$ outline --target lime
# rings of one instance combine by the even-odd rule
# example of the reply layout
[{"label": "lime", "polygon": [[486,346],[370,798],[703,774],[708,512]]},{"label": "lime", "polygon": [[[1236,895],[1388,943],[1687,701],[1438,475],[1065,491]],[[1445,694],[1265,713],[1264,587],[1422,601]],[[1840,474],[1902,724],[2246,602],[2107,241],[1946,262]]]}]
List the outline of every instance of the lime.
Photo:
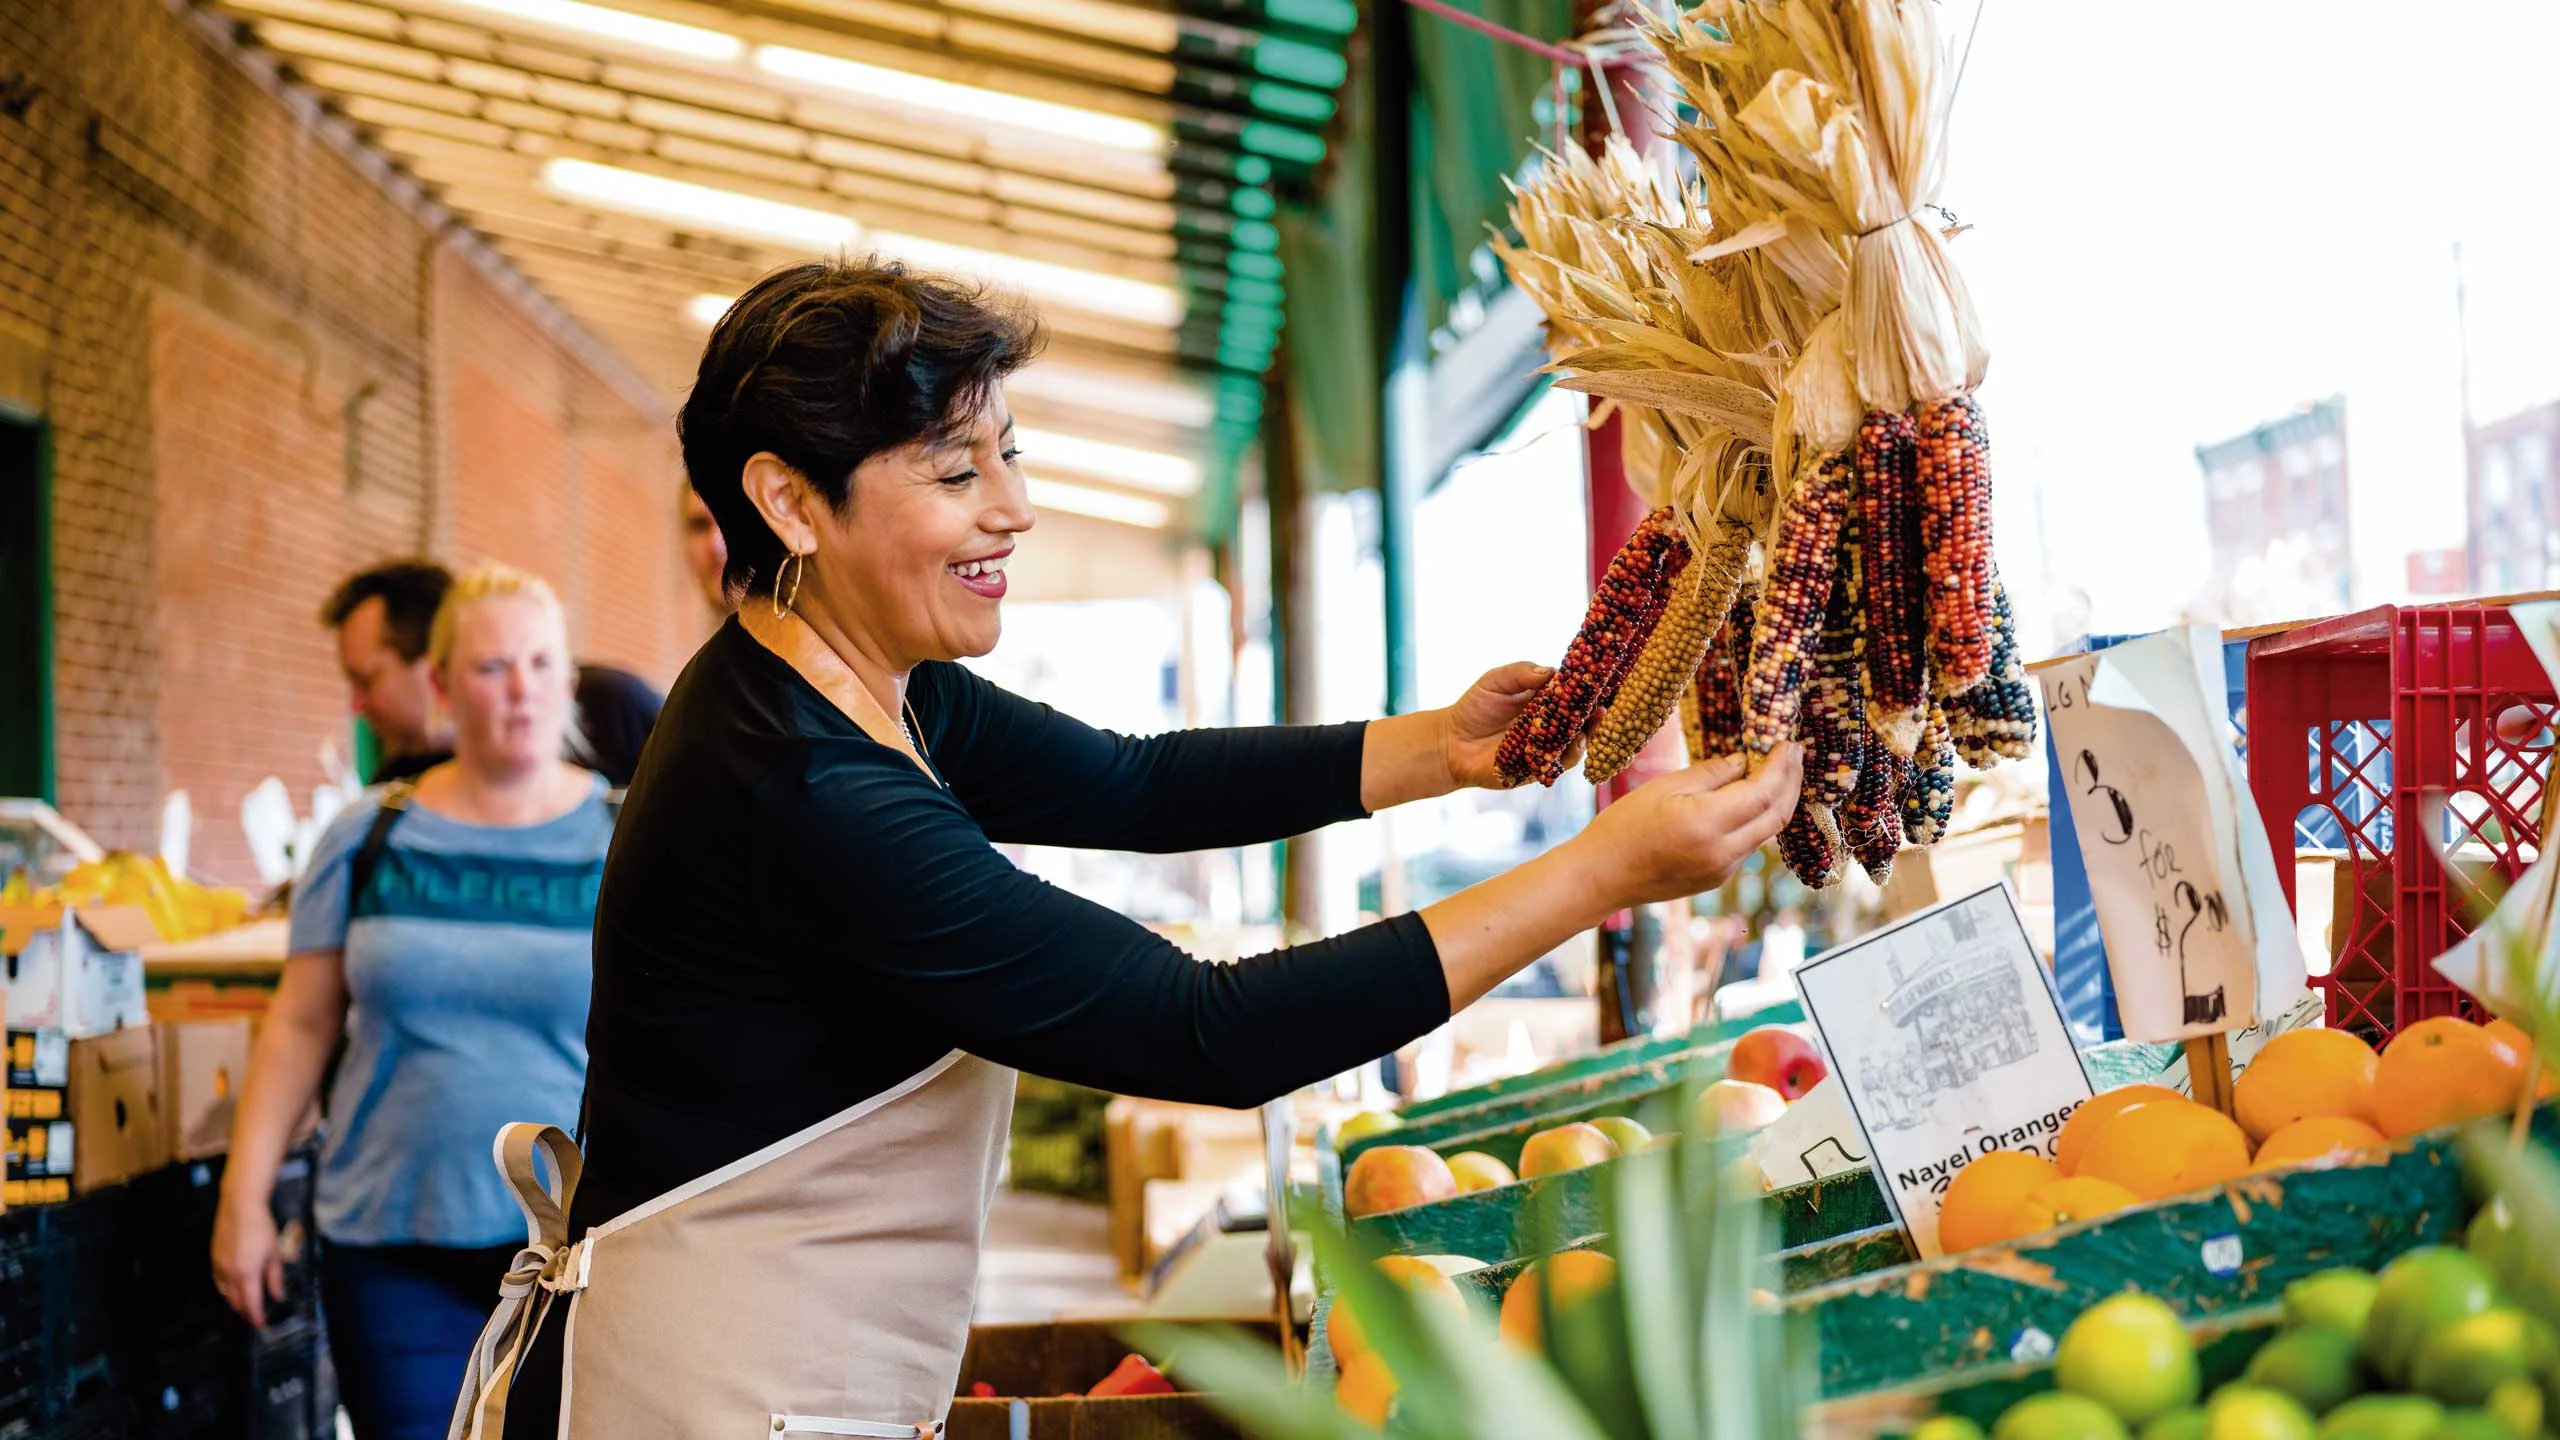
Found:
[{"label": "lime", "polygon": [[1991,1440],[2130,1440],[2127,1429],[2115,1413],[2102,1404],[2081,1395],[2055,1391],[2030,1396],[2009,1407],[1994,1426]]},{"label": "lime", "polygon": [[2515,1380],[2501,1385],[2491,1394],[2485,1408],[2520,1440],[2537,1440],[2542,1435],[2546,1409],[2541,1387],[2533,1381]]},{"label": "lime", "polygon": [[2284,1324],[2289,1327],[2323,1326],[2361,1338],[2379,1285],[2372,1273],[2359,1269],[2342,1267],[2318,1272],[2294,1282],[2285,1289],[2282,1299]]},{"label": "lime", "polygon": [[1654,1139],[1650,1131],[1635,1119],[1621,1116],[1604,1116],[1590,1122],[1616,1145],[1620,1154],[1636,1154],[1647,1148]]},{"label": "lime", "polygon": [[2463,1250],[2445,1246],[2426,1246],[2404,1253],[2381,1272],[2372,1311],[2362,1338],[2362,1354],[2381,1377],[2395,1384],[2408,1382],[2421,1348],[2436,1329],[2486,1311],[2495,1303],[2495,1286],[2483,1264]]},{"label": "lime", "polygon": [[2067,1328],[2056,1353],[2055,1374],[2058,1388],[2104,1403],[2130,1426],[2141,1426],[2160,1414],[2196,1403],[2202,1383],[2193,1343],[2178,1315],[2157,1298],[2135,1292],[2113,1296],[2088,1309]]},{"label": "lime", "polygon": [[2207,1411],[2199,1406],[2192,1406],[2168,1412],[2154,1419],[2140,1430],[2139,1440],[2204,1440],[2207,1433]]},{"label": "lime", "polygon": [[2485,1410],[2473,1409],[2448,1410],[2428,1440],[2516,1440],[2506,1424]]},{"label": "lime", "polygon": [[1984,1431],[1974,1420],[1958,1415],[1938,1415],[1924,1422],[1911,1432],[1909,1440],[1985,1440]]},{"label": "lime", "polygon": [[2444,1417],[2443,1407],[2425,1397],[2402,1394],[2369,1394],[2348,1400],[2324,1417],[2319,1430],[2320,1440],[2428,1440]]},{"label": "lime", "polygon": [[2324,1414],[2362,1390],[2355,1336],[2323,1326],[2284,1331],[2264,1345],[2249,1362],[2244,1377],[2251,1384],[2279,1390],[2291,1396],[2315,1414]]},{"label": "lime", "polygon": [[2312,1415],[2292,1396],[2270,1388],[2246,1384],[2230,1384],[2217,1391],[2206,1405],[2206,1440],[2315,1440],[2316,1426]]},{"label": "lime", "polygon": [[2506,1296],[2536,1313],[2560,1313],[2560,1257],[2538,1254],[2519,1226],[2515,1212],[2502,1195],[2483,1205],[2466,1230],[2465,1248],[2483,1263]]},{"label": "lime", "polygon": [[2549,1327],[2518,1310],[2500,1307],[2444,1324],[2427,1335],[2419,1348],[2410,1376],[2412,1388],[2451,1405],[2481,1405],[2507,1381],[2530,1379],[2542,1371],[2556,1349]]}]

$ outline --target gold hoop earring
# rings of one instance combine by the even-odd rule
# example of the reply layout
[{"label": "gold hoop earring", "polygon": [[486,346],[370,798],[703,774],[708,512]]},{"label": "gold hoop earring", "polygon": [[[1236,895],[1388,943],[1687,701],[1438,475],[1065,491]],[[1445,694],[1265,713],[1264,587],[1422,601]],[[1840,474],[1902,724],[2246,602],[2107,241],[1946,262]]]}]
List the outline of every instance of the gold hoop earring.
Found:
[{"label": "gold hoop earring", "polygon": [[[805,577],[806,557],[798,552],[788,552],[784,561],[778,566],[774,588],[770,598],[774,618],[778,620],[789,614],[796,602],[797,594]],[[786,576],[788,580],[787,593],[785,587]]]}]

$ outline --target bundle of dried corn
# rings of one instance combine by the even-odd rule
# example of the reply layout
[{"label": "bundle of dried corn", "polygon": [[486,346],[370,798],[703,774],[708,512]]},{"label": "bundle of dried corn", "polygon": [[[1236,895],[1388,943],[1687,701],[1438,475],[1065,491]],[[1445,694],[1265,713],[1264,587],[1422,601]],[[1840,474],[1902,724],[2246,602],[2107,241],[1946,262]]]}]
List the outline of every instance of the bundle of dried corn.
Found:
[{"label": "bundle of dried corn", "polygon": [[1535,181],[1514,188],[1517,244],[1499,247],[1512,276],[1545,310],[1558,385],[1594,396],[1593,420],[1621,416],[1631,483],[1691,542],[1694,553],[1616,694],[1577,681],[1521,722],[1525,773],[1547,779],[1558,755],[1588,734],[1587,774],[1616,775],[1676,708],[1692,759],[1738,750],[1754,763],[1791,737],[1807,744],[1807,790],[1780,853],[1809,885],[1829,884],[1852,858],[1880,881],[1901,845],[1933,843],[1950,820],[1957,758],[1978,766],[2031,751],[2034,719],[1992,558],[1987,435],[1973,395],[1987,362],[1977,319],[1932,214],[1944,165],[1946,82],[1927,0],[1704,0],[1644,26],[1685,109],[1670,131],[1697,163],[1694,185],[1614,140],[1597,155],[1550,154]]}]

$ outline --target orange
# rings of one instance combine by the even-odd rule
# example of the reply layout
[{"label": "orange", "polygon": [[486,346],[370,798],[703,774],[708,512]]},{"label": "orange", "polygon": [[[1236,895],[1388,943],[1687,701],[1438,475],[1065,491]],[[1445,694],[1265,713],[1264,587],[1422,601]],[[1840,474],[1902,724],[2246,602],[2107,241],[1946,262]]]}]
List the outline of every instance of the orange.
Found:
[{"label": "orange", "polygon": [[[1443,1305],[1463,1314],[1466,1307],[1464,1295],[1453,1279],[1426,1259],[1412,1256],[1388,1256],[1376,1261],[1377,1269],[1416,1295],[1421,1303]],[[1339,1369],[1346,1374],[1376,1360],[1375,1352],[1369,1347],[1349,1304],[1338,1297],[1327,1316],[1326,1335]]]},{"label": "orange", "polygon": [[2087,1176],[2057,1179],[2039,1187],[2015,1205],[2004,1218],[2005,1239],[2019,1238],[2059,1226],[2128,1208],[2140,1203],[2140,1197],[2121,1185]]},{"label": "orange", "polygon": [[2083,1153],[2079,1174],[2119,1184],[2142,1199],[2156,1199],[2222,1183],[2248,1171],[2251,1158],[2247,1137],[2236,1123],[2211,1108],[2183,1099],[2176,1102],[2158,1101],[2127,1107],[2107,1123]]},{"label": "orange", "polygon": [[[2501,1018],[2492,1021],[2483,1027],[2486,1032],[2505,1041],[2530,1065],[2534,1050],[2532,1037],[2511,1021]],[[2555,1069],[2551,1057],[2546,1052],[2541,1076],[2536,1092],[2536,1100],[2547,1099],[2560,1092],[2560,1069]]]},{"label": "orange", "polygon": [[2234,1116],[2253,1142],[2260,1143],[2292,1122],[2311,1117],[2335,1117],[2370,1122],[2372,1111],[2372,1088],[2379,1057],[2361,1037],[2343,1030],[2304,1027],[2269,1038],[2234,1085]]},{"label": "orange", "polygon": [[1608,1255],[1586,1250],[1560,1252],[1533,1263],[1516,1278],[1506,1292],[1499,1311],[1498,1332],[1508,1341],[1534,1352],[1543,1352],[1544,1334],[1540,1288],[1548,1290],[1560,1310],[1569,1310],[1591,1295],[1615,1284],[1616,1264]]},{"label": "orange", "polygon": [[2259,1148],[2251,1169],[2268,1170],[2352,1152],[2386,1143],[2386,1137],[2365,1122],[2342,1117],[2315,1116],[2293,1122],[2270,1135]]},{"label": "orange", "polygon": [[2129,1107],[2157,1101],[2184,1101],[2185,1097],[2166,1087],[2147,1084],[2132,1084],[2105,1091],[2073,1110],[2056,1137],[2056,1165],[2063,1176],[2077,1174],[2081,1157],[2108,1120]]},{"label": "orange", "polygon": [[2466,1020],[2440,1016],[2405,1027],[2384,1050],[2376,1073],[2374,1115],[2379,1130],[2394,1138],[2492,1114],[2514,1106],[2525,1082],[2524,1057],[2506,1040]]},{"label": "orange", "polygon": [[2062,1178],[2059,1169],[2041,1157],[2017,1151],[1996,1150],[1972,1160],[1957,1172],[1944,1195],[1938,1217],[1938,1240],[1942,1253],[1952,1253],[2007,1239],[2005,1224],[2009,1211],[2039,1186]]}]

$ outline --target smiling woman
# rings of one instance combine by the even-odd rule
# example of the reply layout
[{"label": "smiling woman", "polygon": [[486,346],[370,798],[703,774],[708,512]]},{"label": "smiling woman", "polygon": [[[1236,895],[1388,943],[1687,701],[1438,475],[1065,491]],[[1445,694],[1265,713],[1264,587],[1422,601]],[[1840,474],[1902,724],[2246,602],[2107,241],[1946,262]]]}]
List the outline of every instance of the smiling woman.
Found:
[{"label": "smiling woman", "polygon": [[[1451,707],[1362,724],[1116,736],[1010,694],[956,664],[997,644],[1007,560],[1035,527],[1003,381],[1037,350],[1039,329],[1010,303],[890,264],[835,262],[781,270],[742,295],[713,332],[681,424],[688,475],[727,540],[729,577],[748,598],[674,686],[632,789],[598,902],[585,1157],[556,1131],[510,1126],[500,1148],[536,1233],[482,1344],[462,1402],[489,1436],[932,1435],[952,1398],[1017,1067],[1100,1089],[1241,1108],[1392,1051],[1615,908],[1709,889],[1776,829],[1793,804],[1792,754],[1744,780],[1737,761],[1645,786],[1563,847],[1421,912],[1226,966],[1200,963],[1139,924],[1023,874],[994,848],[1000,842],[1170,853],[1268,841],[1495,779],[1494,746],[1547,673],[1525,663],[1494,670]],[[538,1149],[563,1179],[557,1204],[535,1180]]]}]

